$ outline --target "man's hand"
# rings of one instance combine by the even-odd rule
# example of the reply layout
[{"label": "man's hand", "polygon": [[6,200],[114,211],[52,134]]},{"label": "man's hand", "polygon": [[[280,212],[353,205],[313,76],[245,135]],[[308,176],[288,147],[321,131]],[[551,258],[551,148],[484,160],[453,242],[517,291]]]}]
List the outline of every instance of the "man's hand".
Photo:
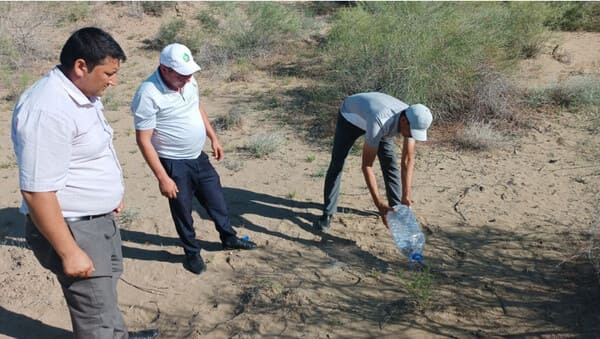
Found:
[{"label": "man's hand", "polygon": [[92,261],[89,257],[82,249],[78,247],[73,249],[73,251],[67,255],[61,258],[64,272],[68,277],[83,278],[90,277],[95,270]]},{"label": "man's hand", "polygon": [[212,143],[213,157],[218,161],[222,160],[224,155],[224,152],[222,147],[218,141],[215,141],[213,142]]},{"label": "man's hand", "polygon": [[124,202],[122,201],[121,201],[118,207],[113,210],[114,213],[117,214],[121,213],[122,209],[123,211],[124,206]]},{"label": "man's hand", "polygon": [[159,188],[162,195],[170,199],[174,199],[177,197],[178,189],[176,184],[170,177],[166,177],[163,179],[159,180]]},{"label": "man's hand", "polygon": [[387,220],[387,216],[388,212],[393,211],[394,211],[394,209],[386,204],[380,204],[382,205],[378,205],[379,213],[385,226],[388,228],[389,228]]},{"label": "man's hand", "polygon": [[412,205],[412,201],[411,203],[410,199],[406,199],[403,197],[401,201],[401,204],[404,205],[408,206],[410,208]]}]

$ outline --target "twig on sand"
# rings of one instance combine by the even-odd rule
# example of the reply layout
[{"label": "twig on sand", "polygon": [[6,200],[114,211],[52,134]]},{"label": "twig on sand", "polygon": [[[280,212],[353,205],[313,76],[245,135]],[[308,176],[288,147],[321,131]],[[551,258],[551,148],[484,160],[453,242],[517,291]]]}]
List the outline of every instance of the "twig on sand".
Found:
[{"label": "twig on sand", "polygon": [[485,284],[484,287],[487,289],[497,298],[500,305],[502,309],[504,315],[507,315],[508,313],[503,298],[497,293],[496,289],[493,285],[489,284]]},{"label": "twig on sand", "polygon": [[478,184],[472,184],[472,185],[465,188],[462,193],[459,197],[458,201],[454,204],[454,209],[462,218],[462,219],[466,221],[467,220],[463,213],[458,209],[459,205],[466,196],[469,191],[473,188],[478,187],[482,187]]},{"label": "twig on sand", "polygon": [[142,287],[127,281],[127,280],[122,277],[119,279],[121,280],[128,285],[135,288],[147,293],[158,295],[165,295],[165,293],[163,292],[148,288]]}]

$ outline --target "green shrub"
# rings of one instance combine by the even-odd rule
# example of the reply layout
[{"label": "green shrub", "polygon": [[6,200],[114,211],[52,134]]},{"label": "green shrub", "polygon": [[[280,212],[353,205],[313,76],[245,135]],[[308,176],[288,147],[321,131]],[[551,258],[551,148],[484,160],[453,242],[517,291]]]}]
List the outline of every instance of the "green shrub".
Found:
[{"label": "green shrub", "polygon": [[552,29],[566,31],[591,31],[596,32],[600,31],[600,3],[596,2],[553,2],[549,4],[551,11],[546,20],[545,24]]},{"label": "green shrub", "polygon": [[219,23],[218,21],[213,14],[208,11],[201,11],[196,17],[196,19],[202,27],[205,30],[212,33],[213,32],[217,32]]},{"label": "green shrub", "polygon": [[[150,39],[144,40],[144,45],[145,43],[147,49],[156,50],[161,50],[167,45],[176,42],[186,44],[187,41],[185,29],[186,27],[186,21],[181,18],[175,18],[160,26],[159,31],[154,39]],[[191,46],[187,46],[190,50],[194,51]]]},{"label": "green shrub", "polygon": [[529,93],[527,102],[533,107],[550,104],[557,105],[570,109],[577,109],[586,106],[596,106],[600,105],[600,77],[589,75],[583,75],[570,78],[560,83],[552,85],[546,88],[537,89]]},{"label": "green shrub", "polygon": [[179,38],[186,25],[185,19],[180,18],[175,18],[160,27],[158,35],[156,40],[162,44],[163,46],[174,42]]},{"label": "green shrub", "polygon": [[366,91],[381,91],[400,98],[409,103],[422,102],[433,108],[437,120],[464,120],[465,113],[473,109],[478,88],[482,87],[481,82],[490,78],[486,76],[490,69],[502,73],[511,69],[519,58],[535,54],[543,39],[543,16],[534,10],[536,5],[543,9],[544,4],[503,3],[468,3],[368,2],[347,10],[341,10],[334,21],[324,52],[330,57],[331,81],[345,95]]},{"label": "green shrub", "polygon": [[276,47],[284,43],[290,38],[298,36],[302,26],[302,18],[301,13],[296,10],[294,6],[272,2],[250,2],[247,6],[225,7],[221,7],[221,10],[227,11],[225,19],[222,27],[224,35],[223,41],[226,48],[233,55],[240,57],[250,56],[251,57],[271,51]]}]

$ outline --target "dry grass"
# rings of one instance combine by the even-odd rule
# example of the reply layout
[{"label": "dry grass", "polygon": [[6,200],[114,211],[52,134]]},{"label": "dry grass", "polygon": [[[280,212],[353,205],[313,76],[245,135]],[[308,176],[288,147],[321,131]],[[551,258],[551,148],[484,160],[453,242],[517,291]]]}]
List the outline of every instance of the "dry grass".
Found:
[{"label": "dry grass", "polygon": [[241,128],[243,124],[242,114],[238,107],[233,107],[228,113],[223,116],[220,116],[213,121],[213,125],[216,129],[221,130],[229,130],[237,128]]},{"label": "dry grass", "polygon": [[455,142],[461,149],[470,150],[483,151],[493,149],[499,146],[503,142],[504,138],[502,134],[494,129],[491,124],[478,121],[472,121],[465,126],[462,130],[457,133]]},{"label": "dry grass", "polygon": [[246,147],[254,157],[259,158],[263,158],[277,151],[279,147],[283,144],[284,140],[283,136],[277,133],[271,133],[267,132],[258,134],[251,138],[249,142]]}]

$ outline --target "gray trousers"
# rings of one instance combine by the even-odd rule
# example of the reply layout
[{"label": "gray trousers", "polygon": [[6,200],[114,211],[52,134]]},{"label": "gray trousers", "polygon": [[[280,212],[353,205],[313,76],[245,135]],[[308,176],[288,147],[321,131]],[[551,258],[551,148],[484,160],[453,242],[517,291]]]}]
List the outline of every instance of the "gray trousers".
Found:
[{"label": "gray trousers", "polygon": [[[325,179],[324,190],[324,198],[323,215],[331,216],[337,211],[338,199],[341,186],[343,167],[350,150],[355,142],[359,137],[365,134],[365,131],[347,121],[339,112],[338,114],[330,162]],[[388,203],[391,206],[400,205],[402,196],[401,183],[401,177],[397,162],[393,138],[382,139],[379,145],[378,152],[378,157],[383,175]]]},{"label": "gray trousers", "polygon": [[50,244],[39,232],[28,217],[26,223],[26,239],[34,254],[42,266],[52,271],[57,277],[62,289],[71,317],[74,338],[99,339],[128,338],[128,332],[117,302],[117,284],[123,270],[121,242],[120,233],[112,216],[106,216],[84,221],[68,222],[69,227],[77,243],[93,262],[95,270],[92,277],[86,278],[74,278],[66,276],[63,271],[61,260]]}]

